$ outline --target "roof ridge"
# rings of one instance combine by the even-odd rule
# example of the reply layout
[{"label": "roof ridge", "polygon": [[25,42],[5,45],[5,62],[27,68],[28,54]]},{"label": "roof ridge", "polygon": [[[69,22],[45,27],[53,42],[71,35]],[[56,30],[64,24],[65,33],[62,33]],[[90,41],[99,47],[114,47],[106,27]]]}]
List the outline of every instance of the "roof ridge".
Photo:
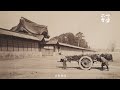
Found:
[{"label": "roof ridge", "polygon": [[1,28],[0,29],[7,30],[9,31],[9,29]]},{"label": "roof ridge", "polygon": [[0,34],[11,35],[17,37],[25,38],[29,39],[38,40],[42,41],[40,40],[45,36],[41,35],[38,37],[36,37],[32,35],[20,33],[9,30],[8,30],[0,29],[1,30],[0,33]]},{"label": "roof ridge", "polygon": [[[26,35],[33,36],[33,35],[22,33],[16,32],[8,29],[0,28],[1,31],[1,29],[9,32],[11,32],[21,34]],[[34,37],[35,37],[35,36],[34,35]]]},{"label": "roof ridge", "polygon": [[33,23],[37,25],[35,26],[39,26],[48,27],[45,25],[41,25],[35,22],[28,19],[24,17],[20,17],[22,18],[19,20],[24,20],[30,23]]}]

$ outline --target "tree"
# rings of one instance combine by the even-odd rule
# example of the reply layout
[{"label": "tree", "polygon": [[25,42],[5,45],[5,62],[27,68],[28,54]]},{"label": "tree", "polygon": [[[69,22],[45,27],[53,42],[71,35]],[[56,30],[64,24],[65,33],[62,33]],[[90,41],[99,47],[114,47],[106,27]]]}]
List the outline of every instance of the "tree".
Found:
[{"label": "tree", "polygon": [[88,45],[86,41],[84,40],[86,39],[81,39],[80,41],[80,45],[79,43],[80,47],[88,48]]},{"label": "tree", "polygon": [[80,46],[80,40],[82,40],[83,36],[84,38],[83,33],[79,32],[76,34],[76,36],[78,39],[78,46]]},{"label": "tree", "polygon": [[84,35],[83,37],[83,33],[79,32],[75,35],[73,33],[67,32],[69,33],[65,33],[55,37],[54,37],[50,39],[54,39],[54,38],[58,40],[58,42],[64,43],[72,45],[81,47],[88,48],[88,44],[84,38],[83,40]]},{"label": "tree", "polygon": [[115,47],[116,47],[115,43],[112,43],[111,46],[111,51],[114,52],[115,51]]}]

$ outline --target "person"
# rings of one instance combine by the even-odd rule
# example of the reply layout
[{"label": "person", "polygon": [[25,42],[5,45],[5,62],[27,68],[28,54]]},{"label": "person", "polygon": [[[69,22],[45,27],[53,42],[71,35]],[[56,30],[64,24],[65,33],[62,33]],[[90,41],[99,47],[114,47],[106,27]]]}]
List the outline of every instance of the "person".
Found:
[{"label": "person", "polygon": [[60,54],[60,59],[63,63],[63,69],[66,69],[67,67],[67,62],[66,64],[67,60],[67,59],[60,51],[59,56]]},{"label": "person", "polygon": [[109,70],[108,64],[109,66],[108,61],[109,60],[105,59],[102,55],[101,58],[101,68],[103,71],[103,66],[106,66],[107,70],[108,72]]}]

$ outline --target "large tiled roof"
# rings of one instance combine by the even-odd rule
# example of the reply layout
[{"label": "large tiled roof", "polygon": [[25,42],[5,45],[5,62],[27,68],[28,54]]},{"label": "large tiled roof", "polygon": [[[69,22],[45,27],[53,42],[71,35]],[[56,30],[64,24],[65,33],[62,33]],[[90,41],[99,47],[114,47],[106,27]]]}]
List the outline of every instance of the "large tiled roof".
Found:
[{"label": "large tiled roof", "polygon": [[48,38],[49,37],[48,33],[47,26],[43,25],[40,25],[27,19],[23,17],[22,16],[18,25],[11,28],[10,30],[15,32],[19,32],[20,30],[24,30],[29,33],[37,35],[44,35],[44,37]]}]

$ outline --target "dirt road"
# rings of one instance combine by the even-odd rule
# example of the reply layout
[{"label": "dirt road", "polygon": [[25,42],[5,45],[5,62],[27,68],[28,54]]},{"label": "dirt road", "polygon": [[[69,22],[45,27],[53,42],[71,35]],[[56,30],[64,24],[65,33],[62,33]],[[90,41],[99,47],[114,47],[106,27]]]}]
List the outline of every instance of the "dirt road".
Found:
[{"label": "dirt road", "polygon": [[115,63],[117,62],[110,62],[110,71],[101,71],[100,68],[100,63],[96,63],[94,64],[92,69],[87,71],[83,70],[80,69],[78,63],[76,62],[71,62],[73,63],[67,62],[67,68],[66,70],[62,69],[62,63],[58,62],[56,61],[58,61],[56,57],[43,57],[41,58],[34,58],[28,59],[10,60],[0,60],[0,79],[119,79],[120,77],[120,67],[118,63],[116,65]]}]

